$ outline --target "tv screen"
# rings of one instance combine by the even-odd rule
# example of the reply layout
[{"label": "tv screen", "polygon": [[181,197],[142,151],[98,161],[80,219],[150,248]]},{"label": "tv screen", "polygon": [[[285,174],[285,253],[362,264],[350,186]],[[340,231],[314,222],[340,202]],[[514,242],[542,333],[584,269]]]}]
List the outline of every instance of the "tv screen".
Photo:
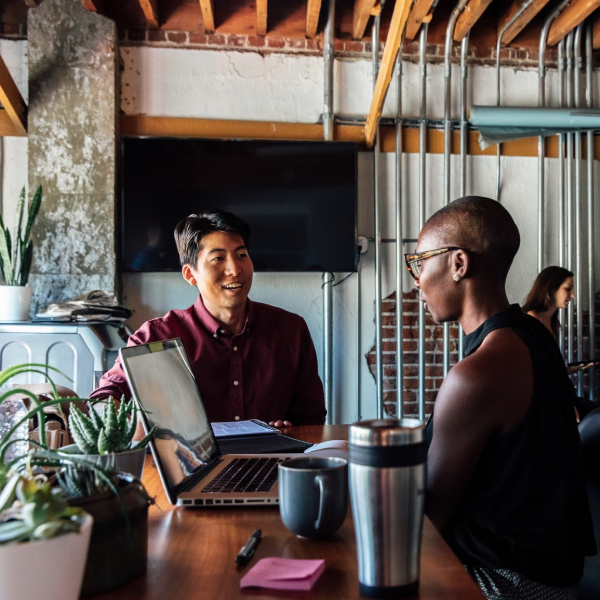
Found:
[{"label": "tv screen", "polygon": [[249,252],[256,271],[317,271],[349,272],[357,270],[357,149],[354,143],[322,142],[227,141],[209,139],[153,138],[124,138],[123,143],[122,216],[122,270],[128,272],[180,271],[180,267],[173,236],[174,227],[182,218],[213,208],[225,209],[244,219],[251,227]]}]

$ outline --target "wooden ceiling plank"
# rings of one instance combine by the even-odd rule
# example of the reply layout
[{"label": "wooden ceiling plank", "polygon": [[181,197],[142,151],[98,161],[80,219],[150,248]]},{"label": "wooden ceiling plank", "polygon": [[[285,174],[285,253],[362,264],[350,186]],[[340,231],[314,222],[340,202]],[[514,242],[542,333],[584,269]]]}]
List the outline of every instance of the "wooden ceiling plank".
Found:
[{"label": "wooden ceiling plank", "polygon": [[600,48],[600,12],[594,16],[593,25],[593,40],[592,42],[594,50]]},{"label": "wooden ceiling plank", "polygon": [[27,135],[27,107],[20,92],[15,84],[14,80],[1,56],[0,57],[0,101],[5,109],[15,128],[22,135]]},{"label": "wooden ceiling plank", "polygon": [[27,133],[23,131],[22,127],[16,128],[13,122],[5,109],[0,108],[0,137],[26,137]]},{"label": "wooden ceiling plank", "polygon": [[157,4],[156,0],[138,0],[141,7],[145,16],[149,29],[159,29],[158,10]]},{"label": "wooden ceiling plank", "polygon": [[39,4],[38,0],[23,0],[26,6],[30,8],[36,8]]},{"label": "wooden ceiling plank", "polygon": [[466,35],[468,34],[490,4],[491,4],[492,0],[470,0],[465,8],[457,20],[453,35],[454,42],[461,42]]},{"label": "wooden ceiling plank", "polygon": [[355,0],[353,15],[353,30],[352,37],[356,40],[361,40],[363,37],[370,17],[375,6],[377,0]]},{"label": "wooden ceiling plank", "polygon": [[214,10],[213,4],[213,0],[199,0],[203,18],[205,33],[214,33],[215,29]]},{"label": "wooden ceiling plank", "polygon": [[418,33],[421,26],[424,22],[428,22],[428,17],[430,13],[430,10],[435,0],[416,0],[408,17],[405,38],[412,41]]},{"label": "wooden ceiling plank", "polygon": [[550,29],[548,36],[548,46],[554,46],[566,36],[571,31],[586,19],[594,10],[600,6],[600,0],[573,0],[554,21]]},{"label": "wooden ceiling plank", "polygon": [[267,32],[267,22],[268,4],[268,0],[256,0],[256,19],[257,17],[256,31],[258,36],[265,36]]},{"label": "wooden ceiling plank", "polygon": [[370,148],[373,144],[386,95],[391,81],[394,66],[411,5],[413,0],[396,0],[391,20],[387,39],[385,44],[377,78],[370,110],[365,125],[365,144]]},{"label": "wooden ceiling plank", "polygon": [[[522,14],[506,31],[502,39],[502,45],[508,45],[519,34],[544,7],[550,0],[535,0]],[[514,16],[521,8],[527,0],[514,0],[499,21],[497,30],[499,34],[503,28]]]},{"label": "wooden ceiling plank", "polygon": [[89,11],[94,12],[98,12],[98,5],[97,0],[81,0],[84,7]]},{"label": "wooden ceiling plank", "polygon": [[318,25],[322,2],[322,0],[308,0],[307,8],[306,29],[306,37],[310,39],[314,38],[316,36]]}]

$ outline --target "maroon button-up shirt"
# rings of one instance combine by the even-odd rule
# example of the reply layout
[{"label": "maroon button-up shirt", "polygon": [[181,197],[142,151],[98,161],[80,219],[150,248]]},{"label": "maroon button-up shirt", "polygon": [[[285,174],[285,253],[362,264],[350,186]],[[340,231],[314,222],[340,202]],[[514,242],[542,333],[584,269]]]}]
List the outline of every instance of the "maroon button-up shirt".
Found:
[{"label": "maroon button-up shirt", "polygon": [[[129,338],[128,346],[175,338],[182,339],[210,421],[229,421],[256,418],[266,421],[287,420],[296,425],[323,424],[325,420],[324,391],[318,372],[316,352],[306,323],[302,317],[279,308],[248,300],[248,311],[244,330],[238,335],[230,336],[207,311],[200,296],[195,304],[187,309],[170,311],[163,317],[148,321]],[[131,397],[127,379],[118,358],[114,366],[101,379],[99,388],[92,392],[90,398]]]}]

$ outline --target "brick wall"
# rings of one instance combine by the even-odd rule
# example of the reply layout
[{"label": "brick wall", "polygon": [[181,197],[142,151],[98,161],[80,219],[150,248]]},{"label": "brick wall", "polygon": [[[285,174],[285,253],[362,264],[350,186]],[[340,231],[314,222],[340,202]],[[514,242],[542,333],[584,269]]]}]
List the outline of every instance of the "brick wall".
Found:
[{"label": "brick wall", "polygon": [[[403,294],[403,371],[404,378],[402,395],[405,415],[418,415],[418,299],[416,289]],[[382,321],[383,327],[382,342],[384,405],[386,413],[390,416],[396,416],[397,388],[396,357],[396,292],[382,300]],[[430,414],[438,392],[443,380],[443,326],[434,323],[429,313],[426,313],[425,350],[425,387],[426,415]],[[458,325],[454,323],[450,327],[450,366],[458,361]],[[600,301],[596,300],[596,357],[600,356]],[[366,356],[371,373],[376,377],[376,357],[374,344]],[[587,356],[589,329],[586,310],[584,317],[584,356]],[[600,368],[595,370],[596,399],[600,398]],[[589,371],[584,374],[584,395],[589,398]]]}]

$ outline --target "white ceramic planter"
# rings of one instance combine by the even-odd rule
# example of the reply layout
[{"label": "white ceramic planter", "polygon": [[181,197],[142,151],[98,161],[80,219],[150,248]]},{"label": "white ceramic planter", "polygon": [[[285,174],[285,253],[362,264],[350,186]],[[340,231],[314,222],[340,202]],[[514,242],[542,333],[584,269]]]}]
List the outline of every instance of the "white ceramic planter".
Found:
[{"label": "white ceramic planter", "polygon": [[80,532],[63,535],[52,539],[0,546],[0,598],[8,600],[26,600],[52,598],[63,600],[77,600],[80,594],[92,528],[93,518],[86,514]]},{"label": "white ceramic planter", "polygon": [[32,288],[25,286],[12,286],[0,285],[0,322],[5,321],[25,321],[29,320],[29,316],[32,293]]}]

